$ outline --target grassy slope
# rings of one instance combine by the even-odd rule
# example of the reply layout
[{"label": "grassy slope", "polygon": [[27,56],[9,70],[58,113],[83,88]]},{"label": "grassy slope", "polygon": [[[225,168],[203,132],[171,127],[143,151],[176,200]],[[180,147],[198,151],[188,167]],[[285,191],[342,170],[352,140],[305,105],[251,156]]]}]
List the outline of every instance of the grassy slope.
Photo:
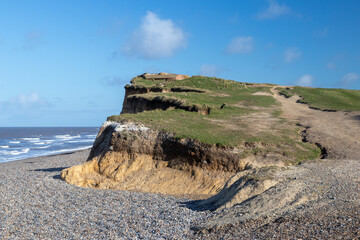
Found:
[{"label": "grassy slope", "polygon": [[[253,93],[259,92],[271,94],[271,85],[250,85],[243,83],[215,78],[201,77],[193,77],[185,80],[170,82],[136,79],[132,81],[133,85],[150,87],[155,86],[166,88],[182,87],[205,90],[205,93],[185,92],[156,93],[142,94],[143,97],[152,98],[160,95],[181,100],[187,104],[210,107],[212,112],[208,115],[202,115],[198,113],[175,109],[148,111],[136,114],[123,114],[109,117],[109,120],[117,121],[128,119],[141,122],[150,127],[175,133],[176,137],[197,139],[206,143],[228,146],[236,146],[240,147],[251,144],[255,147],[245,149],[252,154],[259,154],[276,153],[286,157],[291,161],[300,161],[319,156],[318,148],[307,143],[302,143],[299,134],[300,128],[280,117],[281,113],[279,103],[270,95],[253,95]],[[221,108],[224,103],[225,107]]]},{"label": "grassy slope", "polygon": [[295,94],[301,96],[302,98],[300,102],[308,104],[312,107],[320,109],[337,110],[360,111],[360,90],[335,89],[311,88],[299,87],[295,87],[291,89],[279,89],[281,93],[285,95],[290,97]]}]

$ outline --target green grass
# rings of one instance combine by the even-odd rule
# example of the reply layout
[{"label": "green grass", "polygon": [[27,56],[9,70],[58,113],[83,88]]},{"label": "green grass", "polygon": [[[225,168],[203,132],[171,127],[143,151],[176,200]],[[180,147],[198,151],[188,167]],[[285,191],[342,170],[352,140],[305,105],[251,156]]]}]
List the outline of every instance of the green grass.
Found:
[{"label": "green grass", "polygon": [[279,92],[290,97],[295,94],[300,96],[302,98],[299,102],[305,103],[312,107],[319,109],[325,110],[333,110],[356,111],[360,111],[360,90],[335,89],[314,88],[296,87],[292,88],[294,89],[281,89]]},{"label": "green grass", "polygon": [[246,106],[252,106],[271,107],[269,106],[276,104],[275,99],[270,96],[256,96],[251,94],[258,92],[270,93],[270,87],[248,87],[243,83],[216,78],[202,77],[195,76],[184,80],[167,82],[165,81],[148,80],[140,78],[135,78],[135,82],[134,86],[152,87],[157,86],[161,86],[165,89],[178,88],[195,89],[204,91],[208,94],[193,92],[180,92],[158,93],[154,93],[146,94],[145,98],[149,99],[161,96],[165,96],[170,99],[178,99],[183,101],[190,105],[206,105],[212,108],[219,108],[223,104],[234,104],[243,101]]},{"label": "green grass", "polygon": [[150,93],[136,95],[150,100],[157,97],[178,100],[184,105],[210,107],[210,115],[202,115],[198,113],[175,109],[147,111],[135,114],[125,114],[110,116],[108,120],[116,121],[129,120],[140,122],[152,128],[174,133],[177,138],[187,138],[196,139],[202,142],[222,146],[235,146],[245,149],[245,143],[254,143],[256,147],[245,150],[244,155],[249,154],[261,155],[274,153],[285,156],[288,162],[292,163],[300,161],[305,158],[312,159],[320,156],[316,146],[306,143],[301,143],[301,138],[298,132],[299,128],[281,117],[281,111],[279,103],[271,96],[263,95],[252,95],[257,92],[271,93],[270,89],[273,85],[265,84],[249,84],[216,78],[195,76],[184,80],[170,82],[147,80],[140,78],[135,78],[131,81],[133,86],[142,87],[160,87],[165,89],[178,88],[195,89],[203,91],[203,93],[191,92],[182,92]]}]

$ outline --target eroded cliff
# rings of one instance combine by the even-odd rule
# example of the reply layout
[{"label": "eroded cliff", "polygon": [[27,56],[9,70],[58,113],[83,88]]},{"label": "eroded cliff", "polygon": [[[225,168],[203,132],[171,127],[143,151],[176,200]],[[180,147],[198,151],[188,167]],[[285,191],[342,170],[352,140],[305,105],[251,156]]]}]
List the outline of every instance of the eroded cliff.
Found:
[{"label": "eroded cliff", "polygon": [[[309,143],[303,143],[299,133],[302,129],[283,119],[279,114],[279,108],[270,91],[270,85],[253,85],[214,78],[196,77],[175,81],[134,78],[131,85],[125,86],[125,97],[121,115],[112,116],[103,124],[95,141],[87,162],[61,171],[61,178],[69,183],[84,187],[107,189],[117,189],[170,194],[195,198],[209,197],[219,193],[220,199],[225,189],[238,187],[238,181],[230,178],[235,174],[246,170],[272,166],[279,167],[299,162],[301,159],[318,155],[317,148]],[[241,183],[250,186],[248,197],[264,191],[279,181],[262,178],[252,181],[245,177]],[[237,200],[223,200],[229,205],[237,204]],[[234,193],[239,201],[244,198]]]},{"label": "eroded cliff", "polygon": [[239,160],[240,149],[213,146],[189,139],[179,139],[167,132],[150,129],[142,125],[131,122],[105,122],[101,128],[92,149],[87,162],[62,171],[61,178],[68,182],[79,186],[97,188],[131,190],[162,193],[193,197],[206,196],[217,193],[223,186],[227,179],[235,172],[244,169],[248,163]]}]

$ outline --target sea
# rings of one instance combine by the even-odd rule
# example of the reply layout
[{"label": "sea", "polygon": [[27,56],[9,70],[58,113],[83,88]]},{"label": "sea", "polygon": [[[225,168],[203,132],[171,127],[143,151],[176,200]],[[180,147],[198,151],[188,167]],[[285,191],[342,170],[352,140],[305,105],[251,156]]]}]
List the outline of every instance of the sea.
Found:
[{"label": "sea", "polygon": [[81,150],[91,148],[99,130],[99,127],[0,127],[0,162],[5,162],[29,158],[41,156],[53,155]]}]

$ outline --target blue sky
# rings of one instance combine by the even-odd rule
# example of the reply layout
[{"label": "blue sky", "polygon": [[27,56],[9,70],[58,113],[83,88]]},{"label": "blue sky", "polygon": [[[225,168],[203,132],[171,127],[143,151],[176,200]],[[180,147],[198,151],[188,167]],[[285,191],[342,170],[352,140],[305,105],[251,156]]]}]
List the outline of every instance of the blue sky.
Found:
[{"label": "blue sky", "polygon": [[98,126],[110,115],[120,113],[124,94],[124,87],[133,76],[148,72],[169,72],[193,75],[201,74],[239,81],[332,88],[360,89],[360,1],[307,0],[297,1],[263,0],[225,1],[95,1],[88,0],[38,1],[9,1],[3,1],[0,10],[0,126]]}]

